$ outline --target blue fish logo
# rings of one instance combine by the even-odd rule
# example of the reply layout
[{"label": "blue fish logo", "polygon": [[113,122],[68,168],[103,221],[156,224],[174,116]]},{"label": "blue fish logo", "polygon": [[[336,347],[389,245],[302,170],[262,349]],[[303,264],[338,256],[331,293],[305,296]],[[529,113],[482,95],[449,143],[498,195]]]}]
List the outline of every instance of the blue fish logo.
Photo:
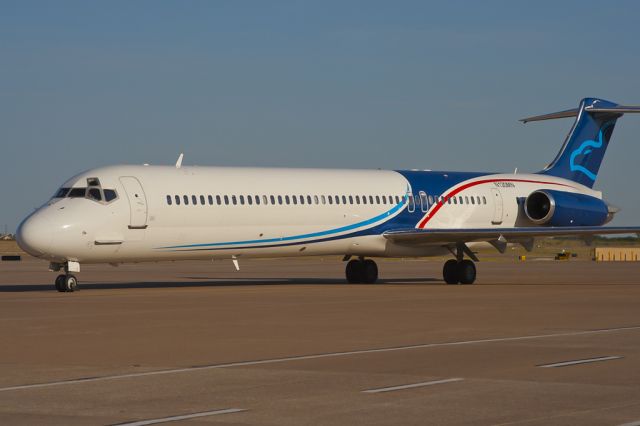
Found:
[{"label": "blue fish logo", "polygon": [[603,146],[604,132],[615,123],[609,122],[604,124],[598,133],[598,140],[586,140],[575,150],[571,153],[570,160],[570,171],[578,171],[584,174],[592,180],[596,180],[597,175],[589,170],[585,167],[579,164],[575,164],[575,158],[581,155],[586,156],[593,152],[593,150],[602,148]]}]

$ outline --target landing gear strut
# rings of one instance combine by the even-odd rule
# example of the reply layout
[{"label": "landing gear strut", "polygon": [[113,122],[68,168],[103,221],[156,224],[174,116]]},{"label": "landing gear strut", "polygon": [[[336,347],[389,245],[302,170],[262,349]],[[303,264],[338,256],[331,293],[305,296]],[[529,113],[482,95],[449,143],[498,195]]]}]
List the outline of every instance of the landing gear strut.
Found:
[{"label": "landing gear strut", "polygon": [[361,283],[372,284],[376,282],[378,278],[378,269],[377,265],[373,260],[360,258],[351,260],[347,263],[346,270],[346,278],[348,283]]},{"label": "landing gear strut", "polygon": [[474,260],[478,260],[474,253],[470,251],[468,247],[463,243],[457,243],[455,253],[456,259],[451,259],[444,263],[443,274],[444,281],[448,284],[473,284],[476,278],[476,267],[472,260],[464,259],[465,253]]}]

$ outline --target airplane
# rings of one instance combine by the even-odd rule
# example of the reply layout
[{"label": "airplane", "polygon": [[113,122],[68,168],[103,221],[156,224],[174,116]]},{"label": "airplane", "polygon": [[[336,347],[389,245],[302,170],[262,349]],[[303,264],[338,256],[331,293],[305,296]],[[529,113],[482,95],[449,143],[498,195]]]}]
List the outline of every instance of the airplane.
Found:
[{"label": "airplane", "polygon": [[590,241],[594,235],[640,233],[640,227],[604,227],[619,209],[607,203],[593,187],[616,122],[624,113],[640,113],[640,106],[623,106],[603,99],[584,98],[577,108],[523,119],[523,123],[575,116],[574,124],[555,159],[542,171],[530,174],[404,170],[350,170],[182,166],[182,153],[175,165],[117,165],[90,169],[67,180],[52,198],[22,221],[17,231],[17,243],[27,253],[50,262],[50,271],[65,271],[55,278],[55,288],[61,292],[72,292],[78,288],[77,274],[81,264],[147,262],[204,259],[230,259],[238,270],[240,258],[340,255],[346,263],[347,283],[376,283],[378,276],[377,257],[425,257],[452,254],[443,267],[443,280],[449,284],[473,284],[476,278],[474,245],[489,243],[503,254],[508,244],[520,244],[530,252],[537,237],[578,236]]}]

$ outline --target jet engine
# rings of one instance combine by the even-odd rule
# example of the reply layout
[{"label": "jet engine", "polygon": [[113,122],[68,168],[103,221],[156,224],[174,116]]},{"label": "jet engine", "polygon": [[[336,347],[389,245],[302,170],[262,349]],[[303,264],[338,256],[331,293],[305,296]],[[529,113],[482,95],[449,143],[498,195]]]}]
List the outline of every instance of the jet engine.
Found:
[{"label": "jet engine", "polygon": [[611,220],[614,212],[611,212],[607,203],[598,198],[582,194],[551,190],[538,190],[531,193],[526,199],[524,205],[525,214],[534,224],[552,226],[600,226]]}]

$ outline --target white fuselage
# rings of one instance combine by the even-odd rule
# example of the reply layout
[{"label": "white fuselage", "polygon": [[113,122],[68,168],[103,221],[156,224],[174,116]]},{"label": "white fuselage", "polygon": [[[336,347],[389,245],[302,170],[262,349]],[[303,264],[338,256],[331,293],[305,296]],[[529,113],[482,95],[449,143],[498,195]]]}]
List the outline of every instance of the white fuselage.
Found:
[{"label": "white fuselage", "polygon": [[[429,228],[474,228],[532,226],[523,218],[520,200],[537,189],[559,189],[570,192],[579,192],[601,198],[601,194],[570,181],[550,176],[518,174],[484,174],[455,183],[447,188],[414,187],[415,183],[397,171],[202,167],[144,166],[112,166],[86,171],[67,181],[62,188],[86,188],[90,179],[98,178],[101,201],[85,197],[55,197],[24,221],[20,231],[22,248],[37,256],[54,262],[113,263],[164,260],[313,255],[402,256],[426,256],[444,253],[446,249],[439,245],[408,246],[392,243],[381,234],[384,229],[424,227]],[[457,196],[462,198],[438,206],[437,198],[462,187]],[[106,203],[104,198],[106,189],[114,189],[118,197]],[[446,172],[423,172],[438,175],[441,181],[447,178]],[[415,197],[415,210],[410,212],[412,203],[409,194]],[[421,206],[419,191],[425,192]]]}]

